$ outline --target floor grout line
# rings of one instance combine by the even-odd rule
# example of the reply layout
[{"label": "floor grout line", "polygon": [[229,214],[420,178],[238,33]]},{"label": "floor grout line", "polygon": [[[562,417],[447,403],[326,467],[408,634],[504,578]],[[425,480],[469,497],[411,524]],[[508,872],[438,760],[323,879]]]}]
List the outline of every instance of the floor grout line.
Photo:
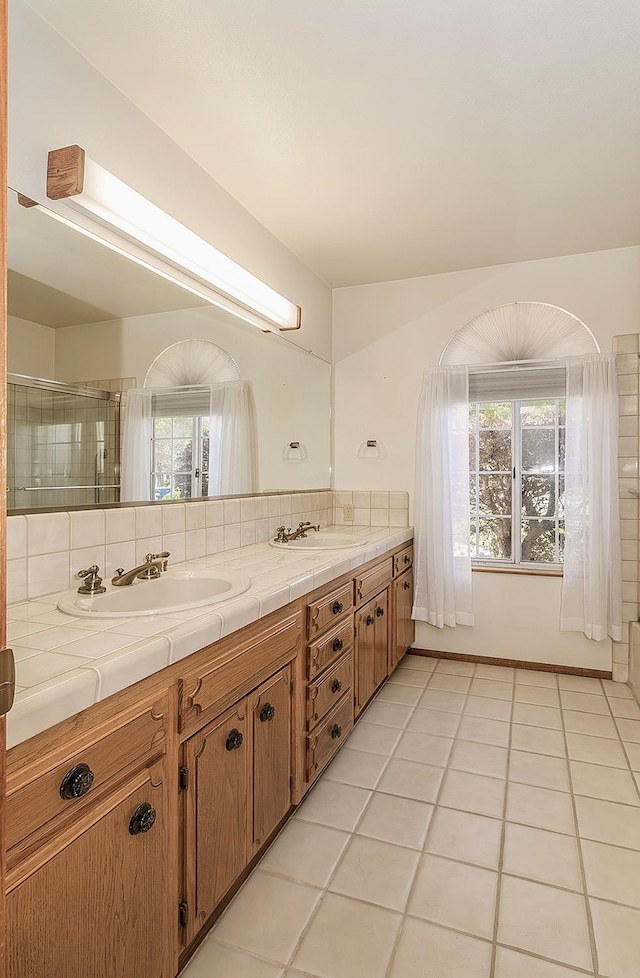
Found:
[{"label": "floor grout line", "polygon": [[490,971],[490,978],[494,978],[497,961],[497,946],[502,886],[504,859],[504,851],[506,839],[507,811],[509,784],[509,775],[510,771],[513,729],[513,720],[516,686],[514,681],[511,705],[511,714],[507,752],[507,761],[504,782],[505,783],[503,804],[501,833],[497,872],[496,899],[494,911],[493,944]]},{"label": "floor grout line", "polygon": [[[570,760],[567,764],[568,770],[571,802],[576,831],[577,848],[582,882],[587,925],[591,950],[594,976],[598,975],[599,971],[597,945],[588,892],[584,856],[578,818],[576,799],[573,788],[573,777]],[[565,726],[564,715],[561,716],[568,758],[569,746]]]}]

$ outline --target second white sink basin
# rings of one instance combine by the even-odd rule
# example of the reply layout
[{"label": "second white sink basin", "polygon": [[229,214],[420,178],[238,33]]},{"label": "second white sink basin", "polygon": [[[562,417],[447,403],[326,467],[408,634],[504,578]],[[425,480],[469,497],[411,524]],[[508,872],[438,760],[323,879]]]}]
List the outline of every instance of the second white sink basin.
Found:
[{"label": "second white sink basin", "polygon": [[58,602],[58,610],[77,617],[102,618],[117,618],[167,614],[215,604],[239,595],[250,587],[250,580],[245,574],[220,568],[203,568],[198,570],[168,571],[158,579],[149,581],[135,580],[131,586],[109,587],[106,593],[92,597],[79,595],[76,590],[67,595]]},{"label": "second white sink basin", "polygon": [[348,533],[315,531],[309,531],[306,537],[299,537],[282,544],[271,539],[270,546],[284,550],[298,550],[306,552],[349,549],[361,545],[363,541]]}]

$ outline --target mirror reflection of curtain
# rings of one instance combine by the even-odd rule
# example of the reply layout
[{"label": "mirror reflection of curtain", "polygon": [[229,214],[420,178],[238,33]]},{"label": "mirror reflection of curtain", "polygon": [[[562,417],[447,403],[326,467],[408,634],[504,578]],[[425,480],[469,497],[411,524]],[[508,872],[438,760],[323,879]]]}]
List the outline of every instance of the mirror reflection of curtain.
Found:
[{"label": "mirror reflection of curtain", "polygon": [[[251,382],[238,381],[211,386],[211,425],[209,495],[230,495],[251,493],[257,491],[257,450],[255,405]],[[220,432],[214,453],[213,436],[216,429]]]},{"label": "mirror reflection of curtain", "polygon": [[152,390],[130,389],[124,399],[124,420],[122,440],[121,467],[121,490],[120,497],[122,501],[151,500],[151,450],[152,428]]},{"label": "mirror reflection of curtain", "polygon": [[154,417],[205,416],[209,413],[210,425],[208,495],[248,494],[257,491],[257,437],[256,415],[252,384],[247,381],[234,381],[195,388],[132,389],[127,392],[125,399],[121,470],[121,499],[125,501],[152,500],[151,477],[151,448]]}]

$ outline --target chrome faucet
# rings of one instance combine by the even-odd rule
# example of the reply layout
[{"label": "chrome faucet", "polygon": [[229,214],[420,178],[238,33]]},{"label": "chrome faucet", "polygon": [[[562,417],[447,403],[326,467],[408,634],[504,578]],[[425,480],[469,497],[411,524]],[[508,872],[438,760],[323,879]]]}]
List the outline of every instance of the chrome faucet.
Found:
[{"label": "chrome faucet", "polygon": [[124,568],[118,568],[111,582],[115,586],[127,586],[132,584],[136,578],[143,580],[151,580],[159,578],[162,572],[167,570],[168,565],[169,551],[156,554],[148,554],[146,555],[144,564],[125,572]]},{"label": "chrome faucet", "polygon": [[307,534],[306,530],[313,530],[318,532],[320,529],[320,524],[314,525],[309,522],[300,522],[296,530],[292,531],[290,527],[286,529],[284,525],[277,528],[276,533],[275,542],[285,543],[298,538],[306,538]]}]

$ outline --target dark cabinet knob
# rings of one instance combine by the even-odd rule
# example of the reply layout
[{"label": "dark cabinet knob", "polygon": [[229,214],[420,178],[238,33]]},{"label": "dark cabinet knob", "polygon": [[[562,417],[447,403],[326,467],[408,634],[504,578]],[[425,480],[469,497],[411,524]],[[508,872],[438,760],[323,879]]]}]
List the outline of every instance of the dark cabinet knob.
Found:
[{"label": "dark cabinet knob", "polygon": [[63,799],[70,800],[78,798],[86,794],[90,789],[94,782],[94,774],[86,763],[82,763],[73,767],[65,776],[60,786],[60,794]]},{"label": "dark cabinet knob", "polygon": [[339,614],[343,611],[344,607],[340,601],[335,601],[332,606],[332,613],[335,615]]},{"label": "dark cabinet knob", "polygon": [[266,703],[262,708],[259,715],[260,721],[264,723],[265,722],[272,721],[275,715],[275,707],[269,703]]},{"label": "dark cabinet knob", "polygon": [[376,609],[376,616],[379,617],[383,617],[385,613],[385,611],[383,607],[379,606]]},{"label": "dark cabinet knob", "polygon": [[226,750],[231,751],[236,750],[240,748],[243,742],[243,735],[236,727],[229,732],[226,742]]},{"label": "dark cabinet knob", "polygon": [[341,737],[342,731],[342,727],[336,723],[331,730],[331,735],[332,739],[336,739]]},{"label": "dark cabinet knob", "polygon": [[367,626],[374,624],[374,617],[371,615],[367,615],[365,622]]},{"label": "dark cabinet knob", "polygon": [[410,563],[410,557],[409,555],[405,555],[403,559],[404,564],[407,565]]},{"label": "dark cabinet knob", "polygon": [[336,652],[341,651],[343,647],[343,641],[340,639],[335,639],[332,646],[333,651]]},{"label": "dark cabinet knob", "polygon": [[331,688],[332,692],[335,693],[340,691],[342,687],[342,682],[338,679],[334,679],[332,683]]},{"label": "dark cabinet knob", "polygon": [[409,581],[405,581],[404,583],[403,581],[403,588],[404,590],[408,590],[410,588],[410,584]]},{"label": "dark cabinet knob", "polygon": [[129,824],[129,833],[134,836],[140,834],[148,832],[153,826],[156,820],[157,814],[155,809],[148,803],[143,803],[134,811]]}]

